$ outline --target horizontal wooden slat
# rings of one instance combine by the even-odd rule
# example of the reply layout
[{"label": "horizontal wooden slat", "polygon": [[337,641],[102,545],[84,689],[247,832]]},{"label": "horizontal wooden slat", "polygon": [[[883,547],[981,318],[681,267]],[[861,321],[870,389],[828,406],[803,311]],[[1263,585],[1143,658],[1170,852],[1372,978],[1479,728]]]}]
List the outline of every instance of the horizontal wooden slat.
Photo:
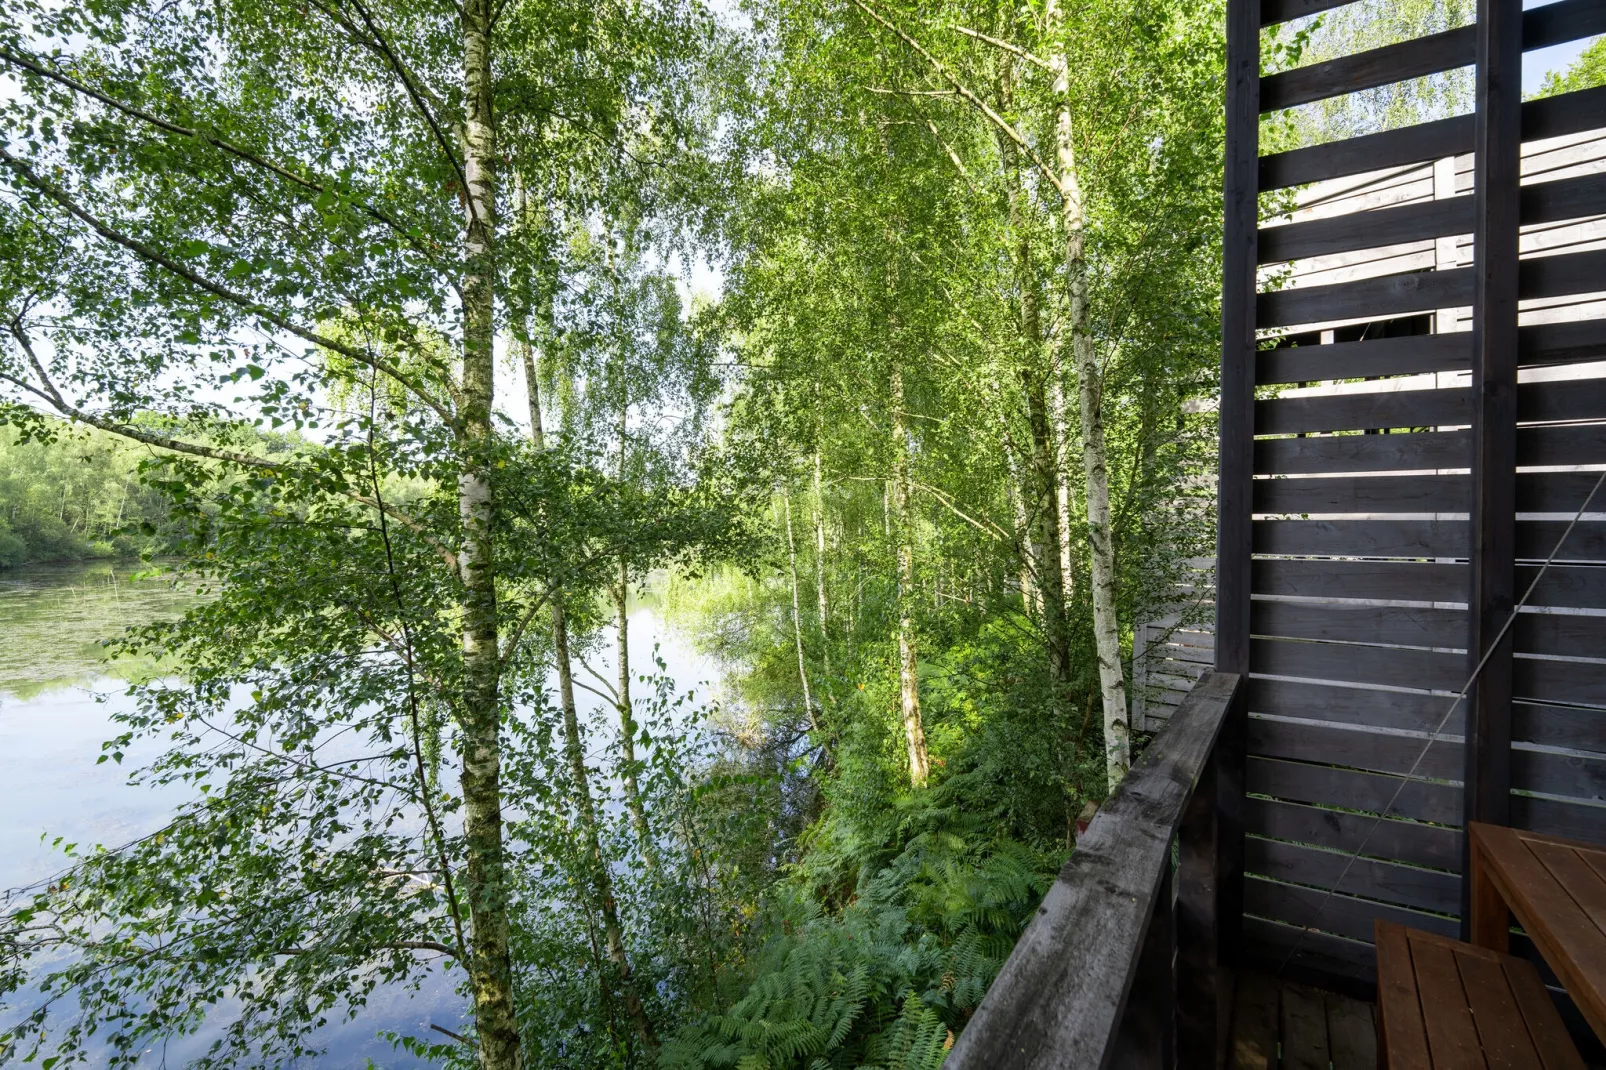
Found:
[{"label": "horizontal wooden slat", "polygon": [[[1468,431],[1412,432],[1371,435],[1261,439],[1255,442],[1254,474],[1310,474],[1450,468],[1464,468],[1470,465],[1470,436]],[[1335,418],[1321,406],[1303,406],[1296,410],[1281,410],[1270,402],[1264,402],[1267,419],[1323,424]],[[1392,420],[1406,415],[1398,408],[1379,413],[1372,409],[1357,413],[1355,408],[1340,409],[1339,422],[1381,417]],[[1467,412],[1465,397],[1447,408]]]},{"label": "horizontal wooden slat", "polygon": [[1601,757],[1566,755],[1543,751],[1528,750],[1514,747],[1512,751],[1512,785],[1514,789],[1599,803],[1606,802],[1606,760]]},{"label": "horizontal wooden slat", "polygon": [[[1250,667],[1253,673],[1318,680],[1428,689],[1459,690],[1466,678],[1466,655],[1426,650],[1375,646],[1361,647],[1345,643],[1260,638],[1252,640]],[[1525,694],[1529,697],[1557,700],[1555,695]],[[1439,704],[1441,709],[1448,709],[1449,699]]]},{"label": "horizontal wooden slat", "polygon": [[[1253,552],[1257,554],[1420,558],[1467,557],[1468,523],[1464,520],[1366,520],[1258,520],[1253,523]],[[1367,641],[1362,636],[1347,636],[1353,639]],[[1375,639],[1371,642],[1389,642],[1393,640]]]},{"label": "horizontal wooden slat", "polygon": [[[1293,476],[1253,480],[1252,507],[1256,514],[1435,513],[1466,513],[1471,503],[1471,481],[1468,475],[1384,475]],[[1596,472],[1546,472],[1517,474],[1517,510],[1532,513],[1576,513],[1588,501],[1600,478]],[[1601,511],[1606,511],[1606,488],[1594,495]],[[1348,554],[1361,555],[1364,551],[1358,546]]]},{"label": "horizontal wooden slat", "polygon": [[[1268,328],[1367,317],[1373,318],[1471,304],[1473,268],[1455,268],[1388,275],[1354,281],[1302,287],[1258,294],[1256,303],[1257,327]],[[1525,299],[1559,297],[1606,288],[1606,249],[1528,258],[1519,264],[1519,296]]]},{"label": "horizontal wooden slat", "polygon": [[[1263,264],[1337,254],[1470,233],[1473,219],[1471,194],[1438,200],[1381,208],[1262,228],[1258,240],[1258,260]],[[1520,188],[1522,224],[1533,225],[1606,213],[1606,174],[1593,174],[1524,186]]]},{"label": "horizontal wooden slat", "polygon": [[1424,692],[1389,691],[1309,681],[1275,680],[1251,677],[1248,685],[1247,708],[1251,713],[1276,715],[1428,733],[1438,730],[1451,734],[1460,734],[1464,722],[1464,710],[1449,711],[1454,698]]},{"label": "horizontal wooden slat", "polygon": [[1322,345],[1292,346],[1260,351],[1257,355],[1256,381],[1260,384],[1293,383],[1462,370],[1470,366],[1470,332],[1428,334]]},{"label": "horizontal wooden slat", "polygon": [[[1469,467],[1470,434],[1464,430],[1438,432],[1405,432],[1382,435],[1343,435],[1256,440],[1254,474],[1314,474]],[[1532,467],[1606,463],[1606,428],[1596,425],[1544,427],[1523,427],[1518,430],[1518,464]],[[1268,419],[1325,422],[1331,419],[1320,407],[1310,406],[1291,412],[1267,404]],[[1402,412],[1398,408],[1357,413],[1352,409],[1339,410],[1343,420],[1402,417]]]},{"label": "horizontal wooden slat", "polygon": [[1523,47],[1525,51],[1548,47],[1606,32],[1606,5],[1599,0],[1562,0],[1537,6],[1525,11],[1523,17]]},{"label": "horizontal wooden slat", "polygon": [[1246,763],[1246,789],[1249,793],[1298,802],[1340,806],[1354,810],[1391,814],[1402,818],[1457,826],[1461,824],[1462,794],[1459,786],[1370,772],[1342,769],[1250,755]]},{"label": "horizontal wooden slat", "polygon": [[1358,998],[1375,999],[1375,950],[1371,943],[1349,939],[1322,932],[1303,930],[1280,922],[1246,916],[1243,920],[1243,945],[1241,960],[1244,968],[1305,979],[1328,988],[1344,988]]},{"label": "horizontal wooden slat", "polygon": [[[1606,567],[1583,565],[1552,565],[1544,572],[1528,602],[1529,605],[1563,608],[1606,609]],[[1539,570],[1539,565],[1519,565],[1516,570],[1516,591],[1526,592]]]},{"label": "horizontal wooden slat", "polygon": [[1471,304],[1473,273],[1471,268],[1454,268],[1387,275],[1355,281],[1307,286],[1262,293],[1256,298],[1256,325],[1260,328],[1273,328],[1293,325],[1361,318],[1380,318],[1403,313],[1427,311]]},{"label": "horizontal wooden slat", "polygon": [[1518,464],[1525,466],[1543,466],[1600,463],[1606,460],[1606,431],[1599,426],[1582,425],[1576,426],[1518,428],[1517,434]]},{"label": "horizontal wooden slat", "polygon": [[[1431,562],[1255,560],[1251,567],[1253,592],[1257,594],[1298,596],[1316,598],[1367,599],[1401,602],[1466,602],[1468,575],[1466,565]],[[1566,596],[1575,600],[1583,596],[1579,593]],[[1595,585],[1588,585],[1590,593],[1596,590]],[[1574,576],[1571,581],[1582,582]]]},{"label": "horizontal wooden slat", "polygon": [[1470,420],[1470,393],[1464,388],[1452,388],[1309,396],[1261,400],[1255,403],[1255,429],[1257,434],[1285,434],[1390,428],[1416,428],[1463,424]]},{"label": "horizontal wooden slat", "polygon": [[1245,913],[1362,940],[1371,934],[1374,920],[1378,918],[1453,937],[1458,935],[1459,923],[1454,919],[1408,908],[1377,903],[1338,893],[1332,893],[1248,875],[1245,880]]},{"label": "horizontal wooden slat", "polygon": [[1540,653],[1563,657],[1602,657],[1606,651],[1606,616],[1592,616],[1522,612],[1513,626],[1515,650],[1522,653]]},{"label": "horizontal wooden slat", "polygon": [[[1544,702],[1606,707],[1606,665],[1583,661],[1539,659],[1519,657],[1514,659],[1514,697]],[[1606,654],[1604,650],[1595,652],[1595,656]]]},{"label": "horizontal wooden slat", "polygon": [[1380,475],[1287,477],[1253,480],[1252,511],[1258,514],[1316,513],[1465,512],[1470,508],[1472,485],[1468,475]]},{"label": "horizontal wooden slat", "polygon": [[[1260,351],[1257,355],[1257,383],[1268,385],[1464,370],[1470,366],[1470,332],[1408,336],[1322,345],[1292,346]],[[1606,318],[1521,327],[1518,335],[1523,366],[1544,366],[1578,362],[1606,357]]]},{"label": "horizontal wooden slat", "polygon": [[[1384,170],[1472,152],[1474,115],[1462,115],[1403,128],[1265,156],[1259,161],[1260,189],[1266,191],[1346,176]],[[1525,141],[1562,136],[1601,127],[1606,113],[1606,87],[1597,87],[1523,103],[1522,112],[1522,134]]]},{"label": "horizontal wooden slat", "polygon": [[1375,772],[1458,781],[1463,773],[1462,743],[1442,738],[1432,739],[1326,726],[1312,723],[1282,721],[1261,717],[1250,717],[1248,727],[1249,752],[1258,755],[1325,764]]},{"label": "horizontal wooden slat", "polygon": [[1594,752],[1606,755],[1606,713],[1596,710],[1548,705],[1518,701],[1513,703],[1513,740]]},{"label": "horizontal wooden slat", "polygon": [[[1267,555],[1428,558],[1465,558],[1468,553],[1469,528],[1467,520],[1370,519],[1357,520],[1256,520],[1253,525],[1253,553]],[[1553,553],[1559,561],[1606,561],[1606,524],[1585,520],[1569,527],[1568,521],[1518,521],[1517,526],[1517,557],[1524,560],[1549,560]]]},{"label": "horizontal wooden slat", "polygon": [[[1549,422],[1606,419],[1606,377],[1520,384],[1518,394],[1518,419],[1525,422]],[[1602,460],[1606,460],[1606,428],[1597,428],[1596,433],[1602,437]],[[1606,272],[1603,273],[1598,285],[1606,288]]]},{"label": "horizontal wooden slat", "polygon": [[1375,859],[1300,844],[1251,836],[1245,842],[1245,867],[1248,872],[1270,878],[1348,893],[1407,907],[1445,913],[1458,913],[1461,881],[1457,874]]},{"label": "horizontal wooden slat", "polygon": [[1521,363],[1530,366],[1571,363],[1606,357],[1606,319],[1594,319],[1559,323],[1527,326],[1519,330],[1519,347]]},{"label": "horizontal wooden slat", "polygon": [[1276,800],[1251,797],[1245,800],[1245,831],[1255,835],[1322,846],[1329,849],[1443,869],[1460,868],[1463,835],[1460,830],[1439,825],[1400,820]]},{"label": "horizontal wooden slat", "polygon": [[[1469,633],[1465,611],[1456,610],[1261,600],[1255,600],[1251,609],[1251,630],[1254,635],[1415,646],[1464,648]],[[1251,681],[1250,696],[1255,694],[1258,681]]]},{"label": "horizontal wooden slat", "polygon": [[1586,840],[1592,842],[1606,844],[1606,806],[1531,797],[1518,794],[1512,796],[1512,822],[1514,826],[1534,831]]},{"label": "horizontal wooden slat", "polygon": [[1473,62],[1476,27],[1466,26],[1305,66],[1262,77],[1260,81],[1260,110],[1264,113],[1288,108],[1334,96],[1368,89],[1467,65]]}]

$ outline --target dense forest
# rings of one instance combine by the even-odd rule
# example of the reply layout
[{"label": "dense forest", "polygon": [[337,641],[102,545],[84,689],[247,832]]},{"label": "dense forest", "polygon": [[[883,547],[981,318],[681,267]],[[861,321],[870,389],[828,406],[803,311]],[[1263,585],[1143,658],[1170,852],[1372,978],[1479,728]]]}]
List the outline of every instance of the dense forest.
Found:
[{"label": "dense forest", "polygon": [[[1193,562],[1211,553],[1221,200],[1221,1],[753,0],[739,8],[659,0],[240,0],[59,5],[3,0],[0,117],[0,564],[112,554],[164,553],[209,596],[180,620],[130,630],[121,647],[181,668],[138,686],[108,759],[143,739],[162,748],[135,782],[187,786],[193,799],[159,830],[121,846],[68,846],[61,877],[0,899],[0,1061],[129,1065],[222,1012],[228,1024],[199,1066],[277,1066],[317,1057],[320,1027],[361,1016],[376,990],[446,973],[463,993],[464,1016],[394,1043],[432,1065],[485,1067],[932,1067],[941,1063],[1074,843],[1076,818],[1119,782],[1144,739],[1129,722],[1133,627],[1166,614],[1206,615]],[[1469,85],[1455,72],[1268,119],[1266,142],[1297,145],[1462,110]],[[1267,42],[1284,66],[1468,22],[1470,3],[1362,3]],[[732,696],[718,709],[679,689],[628,634],[630,592],[651,575],[678,623],[729,670]],[[619,647],[614,680],[588,672],[588,652]],[[581,716],[578,690],[606,696],[606,722]],[[1598,46],[1568,79],[1600,70]]]}]

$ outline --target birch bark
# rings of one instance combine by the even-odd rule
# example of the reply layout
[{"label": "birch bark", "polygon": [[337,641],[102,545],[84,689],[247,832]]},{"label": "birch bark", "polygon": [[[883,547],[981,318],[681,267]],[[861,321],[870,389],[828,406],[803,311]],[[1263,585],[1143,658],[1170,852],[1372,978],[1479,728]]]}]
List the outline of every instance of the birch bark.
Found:
[{"label": "birch bark", "polygon": [[1057,102],[1056,135],[1056,162],[1061,186],[1068,301],[1067,326],[1072,348],[1073,370],[1078,385],[1086,509],[1090,555],[1094,628],[1102,694],[1107,783],[1112,790],[1124,777],[1130,765],[1130,734],[1115,602],[1116,575],[1111,530],[1106,439],[1101,407],[1101,377],[1090,327],[1083,202],[1074,149],[1068,57],[1064,42],[1064,13],[1058,0],[1048,0],[1045,10],[1050,36],[1055,46],[1050,60],[1054,73],[1053,91]]},{"label": "birch bark", "polygon": [[892,519],[897,542],[898,579],[900,707],[907,745],[911,785],[918,788],[926,784],[929,774],[929,761],[921,716],[915,639],[911,607],[913,599],[914,575],[912,526],[908,515],[909,497],[908,446],[903,378],[900,365],[894,359],[891,370],[893,479],[892,484]]},{"label": "birch bark", "polygon": [[470,914],[469,963],[480,1063],[487,1070],[517,1070],[524,1062],[514,1008],[509,943],[509,903],[501,796],[499,683],[501,674],[496,597],[496,568],[492,532],[495,505],[489,473],[494,382],[493,350],[496,277],[494,235],[496,203],[490,0],[464,0],[461,19],[464,53],[465,107],[462,142],[466,210],[465,271],[462,285],[464,326],[460,413],[458,499],[463,544],[458,556],[462,583],[461,620],[464,675],[461,744],[465,848],[464,889]]}]

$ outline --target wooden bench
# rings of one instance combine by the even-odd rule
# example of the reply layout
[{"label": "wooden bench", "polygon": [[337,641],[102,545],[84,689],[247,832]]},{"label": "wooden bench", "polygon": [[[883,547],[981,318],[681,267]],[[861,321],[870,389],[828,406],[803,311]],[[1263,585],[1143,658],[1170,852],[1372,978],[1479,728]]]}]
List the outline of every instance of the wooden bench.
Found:
[{"label": "wooden bench", "polygon": [[1583,1062],[1534,966],[1523,959],[1379,920],[1375,924],[1378,977],[1378,1009],[1380,1065],[1388,1070],[1506,1070],[1585,1070]]}]

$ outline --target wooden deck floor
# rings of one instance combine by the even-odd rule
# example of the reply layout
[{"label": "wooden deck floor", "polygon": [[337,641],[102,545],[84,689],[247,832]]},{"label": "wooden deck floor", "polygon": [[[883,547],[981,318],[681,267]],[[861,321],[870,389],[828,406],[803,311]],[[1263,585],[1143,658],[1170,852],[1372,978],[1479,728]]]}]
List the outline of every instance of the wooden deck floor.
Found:
[{"label": "wooden deck floor", "polygon": [[1243,974],[1237,981],[1228,1063],[1232,1070],[1375,1070],[1378,1065],[1374,1005],[1347,997],[1292,983],[1275,981],[1264,974]]}]

